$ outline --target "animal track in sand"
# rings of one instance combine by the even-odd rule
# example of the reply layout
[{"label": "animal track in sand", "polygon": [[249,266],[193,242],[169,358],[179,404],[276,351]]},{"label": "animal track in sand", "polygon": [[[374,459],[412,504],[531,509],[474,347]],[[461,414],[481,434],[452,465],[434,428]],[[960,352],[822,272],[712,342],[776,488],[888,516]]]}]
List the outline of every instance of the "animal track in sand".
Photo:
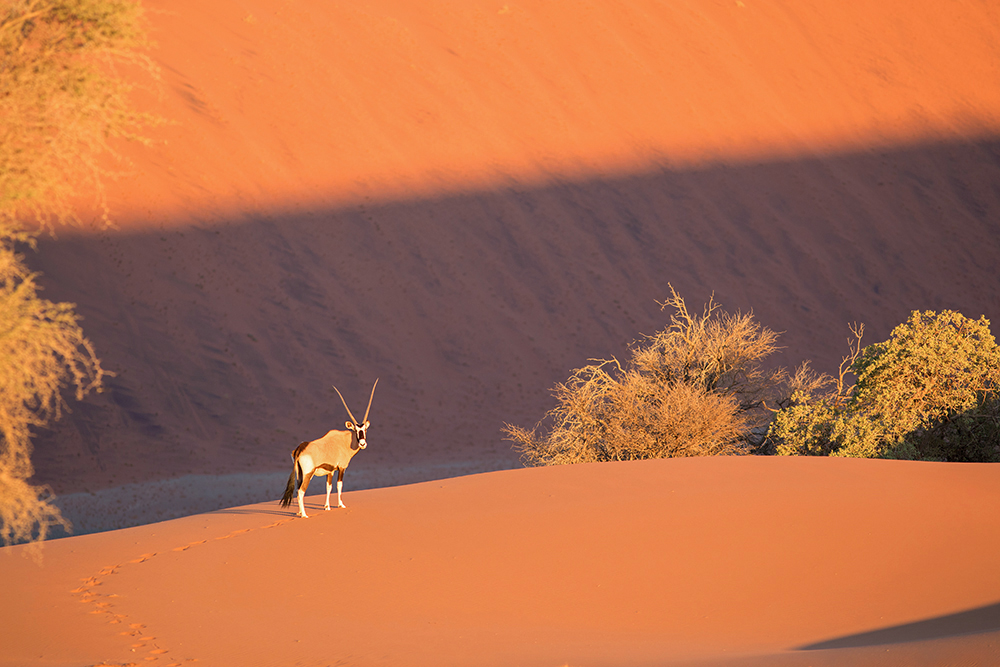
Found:
[{"label": "animal track in sand", "polygon": [[[104,585],[106,581],[124,567],[131,565],[138,565],[164,553],[173,552],[181,552],[209,542],[227,539],[257,530],[272,528],[293,521],[293,517],[255,528],[238,529],[220,537],[195,541],[175,548],[155,552],[145,553],[129,561],[103,568],[95,575],[81,580],[81,585],[69,592],[79,598],[79,602],[90,606],[89,614],[103,614],[109,624],[124,624],[128,619],[128,615],[115,612],[117,598],[122,597],[115,593],[104,594],[97,592],[96,588]],[[146,631],[145,623],[132,622],[119,635],[132,642],[130,649],[143,661],[115,664],[102,662],[89,667],[136,667],[166,658],[170,651],[156,642],[156,637]],[[172,659],[165,667],[183,667],[199,661],[197,658],[188,657],[181,659]]]}]

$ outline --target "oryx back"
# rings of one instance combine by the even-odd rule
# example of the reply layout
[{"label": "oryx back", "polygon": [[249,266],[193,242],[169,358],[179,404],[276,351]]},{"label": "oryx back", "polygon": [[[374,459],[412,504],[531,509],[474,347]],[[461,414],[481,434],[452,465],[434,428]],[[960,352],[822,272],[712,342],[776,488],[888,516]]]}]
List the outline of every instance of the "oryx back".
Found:
[{"label": "oryx back", "polygon": [[331,430],[324,436],[316,440],[299,445],[293,455],[304,474],[311,471],[324,472],[329,472],[346,469],[351,459],[360,449],[353,431],[345,431]]}]

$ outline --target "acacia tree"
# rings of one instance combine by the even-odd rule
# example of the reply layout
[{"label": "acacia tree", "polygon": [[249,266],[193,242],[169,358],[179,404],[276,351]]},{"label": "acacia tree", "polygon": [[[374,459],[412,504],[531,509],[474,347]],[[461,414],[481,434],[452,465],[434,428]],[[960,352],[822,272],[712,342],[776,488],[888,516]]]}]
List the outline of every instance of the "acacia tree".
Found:
[{"label": "acacia tree", "polygon": [[75,219],[70,202],[80,191],[94,192],[107,217],[101,180],[113,173],[105,167],[107,156],[120,159],[111,143],[116,136],[143,141],[136,133],[143,126],[160,122],[156,117],[133,110],[128,100],[131,85],[117,72],[122,65],[137,66],[155,77],[156,68],[142,50],[148,46],[140,4],[133,0],[0,0],[0,537],[6,543],[45,538],[52,526],[69,526],[52,503],[49,489],[31,484],[31,429],[58,417],[65,406],[60,389],[71,384],[78,400],[91,390],[100,388],[104,370],[79,326],[74,304],[54,303],[37,297],[36,275],[28,271],[16,246],[34,247],[36,233]]},{"label": "acacia tree", "polygon": [[553,393],[558,403],[533,430],[507,424],[504,431],[527,465],[548,465],[582,462],[747,453],[770,417],[763,401],[777,397],[787,377],[783,369],[766,370],[761,362],[776,350],[777,334],[756,322],[751,314],[727,314],[711,298],[701,314],[692,313],[671,285],[671,296],[661,307],[673,309],[668,327],[636,343],[625,366],[615,360],[594,360],[593,364],[574,370],[567,382],[557,385]]}]

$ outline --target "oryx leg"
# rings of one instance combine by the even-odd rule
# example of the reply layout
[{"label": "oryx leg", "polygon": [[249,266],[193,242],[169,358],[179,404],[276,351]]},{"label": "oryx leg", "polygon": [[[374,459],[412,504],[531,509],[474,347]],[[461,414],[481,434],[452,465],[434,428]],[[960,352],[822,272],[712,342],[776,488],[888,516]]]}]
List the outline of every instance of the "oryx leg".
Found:
[{"label": "oryx leg", "polygon": [[[344,474],[344,469],[339,469],[338,472],[337,488],[338,496],[338,508],[346,508],[346,505],[342,502],[341,497],[343,484]],[[331,476],[332,479],[332,473]]]},{"label": "oryx leg", "polygon": [[325,510],[331,510],[330,500],[333,484],[333,473],[332,471],[327,475],[326,488],[326,497]]},{"label": "oryx leg", "polygon": [[298,490],[298,497],[299,511],[298,516],[305,518],[309,518],[305,510],[304,503],[304,498],[305,492],[309,485],[315,471],[311,471],[307,473],[303,471],[303,477],[302,482]]}]

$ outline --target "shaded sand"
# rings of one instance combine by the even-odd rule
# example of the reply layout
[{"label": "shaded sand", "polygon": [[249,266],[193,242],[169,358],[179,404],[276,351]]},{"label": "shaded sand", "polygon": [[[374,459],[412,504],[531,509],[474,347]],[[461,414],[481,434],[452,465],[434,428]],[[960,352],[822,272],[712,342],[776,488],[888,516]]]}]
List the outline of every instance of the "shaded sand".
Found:
[{"label": "shaded sand", "polygon": [[1000,322],[1000,22],[992,2],[972,2],[944,11],[930,0],[851,4],[832,0],[658,3],[328,2],[151,0],[149,17],[163,76],[161,92],[138,100],[177,122],[153,131],[154,146],[129,151],[135,171],[107,190],[119,231],[62,231],[28,256],[50,299],[77,303],[84,329],[115,378],[36,441],[37,480],[61,494],[87,493],[181,476],[280,473],[295,446],[341,425],[345,417],[331,384],[358,406],[379,376],[365,466],[406,470],[480,460],[482,471],[517,465],[501,430],[504,421],[531,426],[553,405],[549,389],[590,358],[626,354],[626,344],[667,324],[658,306],[671,282],[697,308],[712,292],[727,309],[753,310],[762,323],[783,333],[777,364],[836,370],[853,320],[867,323],[870,343],[883,338],[913,310],[952,308]]},{"label": "shaded sand", "polygon": [[375,377],[381,378],[372,408],[371,446],[353,464],[384,470],[480,459],[499,469],[517,463],[500,431],[505,421],[530,427],[553,405],[549,389],[592,357],[625,356],[627,343],[668,324],[659,307],[671,282],[697,309],[712,292],[727,309],[753,310],[759,322],[783,333],[774,363],[792,366],[811,358],[815,368],[833,373],[846,350],[850,321],[867,323],[866,344],[881,340],[914,309],[951,309],[1000,321],[1000,143],[986,140],[772,163],[662,172],[525,189],[514,187],[446,197],[240,218],[227,225],[44,240],[30,263],[44,273],[45,297],[78,303],[84,329],[113,376],[106,392],[73,407],[52,432],[41,432],[35,456],[39,479],[60,493],[74,493],[190,474],[283,471],[295,446],[341,426],[347,417],[331,385],[336,383],[356,412],[362,410]]},{"label": "shaded sand", "polygon": [[1000,657],[1000,576],[995,565],[1000,541],[1000,467],[861,460],[739,457],[649,461],[506,471],[346,494],[347,510],[323,513],[320,495],[308,498],[313,519],[295,519],[273,502],[48,543],[41,566],[22,556],[23,546],[2,549],[0,570],[8,603],[0,607],[0,664],[81,665],[101,663],[169,664],[254,665],[295,664],[418,665],[699,665],[994,664]]}]

